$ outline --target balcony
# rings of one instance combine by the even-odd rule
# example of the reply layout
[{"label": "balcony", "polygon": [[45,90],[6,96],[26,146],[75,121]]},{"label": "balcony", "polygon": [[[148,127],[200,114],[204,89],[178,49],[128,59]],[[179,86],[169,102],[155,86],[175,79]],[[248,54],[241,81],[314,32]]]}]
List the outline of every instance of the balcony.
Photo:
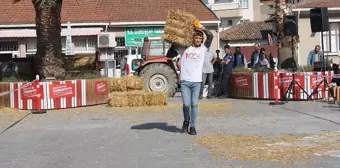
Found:
[{"label": "balcony", "polygon": [[213,11],[221,18],[242,18],[243,16],[243,10],[241,9],[231,9],[227,10],[219,10]]},{"label": "balcony", "polygon": [[211,10],[215,11],[224,10],[236,9],[240,9],[240,4],[238,3],[214,3],[216,4],[211,4],[210,6]]},{"label": "balcony", "polygon": [[207,4],[208,7],[212,10],[221,18],[236,18],[243,17],[243,9],[239,1],[240,0],[234,0],[233,2],[227,3],[219,3]]}]

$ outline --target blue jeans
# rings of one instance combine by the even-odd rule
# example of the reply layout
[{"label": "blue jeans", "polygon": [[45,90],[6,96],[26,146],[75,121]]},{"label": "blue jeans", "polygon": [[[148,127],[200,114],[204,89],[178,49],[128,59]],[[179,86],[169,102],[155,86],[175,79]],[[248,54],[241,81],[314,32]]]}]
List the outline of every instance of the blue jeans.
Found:
[{"label": "blue jeans", "polygon": [[[183,103],[183,109],[184,119],[185,121],[189,121],[190,127],[195,127],[196,117],[197,119],[198,107],[198,101],[200,92],[201,82],[197,82],[181,81],[181,92]],[[191,109],[191,114],[190,111],[190,107]]]}]

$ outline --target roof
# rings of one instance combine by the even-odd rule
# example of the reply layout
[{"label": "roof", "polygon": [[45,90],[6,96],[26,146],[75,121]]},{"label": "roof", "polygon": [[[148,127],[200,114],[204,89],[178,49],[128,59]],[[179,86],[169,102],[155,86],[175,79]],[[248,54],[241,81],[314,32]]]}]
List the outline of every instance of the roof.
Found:
[{"label": "roof", "polygon": [[235,41],[254,40],[259,40],[266,39],[268,34],[271,33],[272,29],[272,23],[268,22],[260,21],[256,21],[254,22],[250,22],[242,23],[232,27],[232,28],[220,32],[220,39],[226,41]]},{"label": "roof", "polygon": [[[217,21],[218,17],[208,8],[204,4],[201,0],[164,0],[160,1],[148,0],[128,0],[130,1],[122,0],[63,0],[62,12],[61,17],[62,23],[70,22],[73,23],[91,23],[114,22],[138,22],[165,21],[169,9],[180,9],[196,16],[199,20],[206,21]],[[22,0],[16,4],[11,0],[6,0],[0,4],[0,24],[6,25],[15,24],[35,24],[35,11],[31,0]]]},{"label": "roof", "polygon": [[322,7],[335,8],[340,7],[340,0],[305,0],[305,2],[297,4],[292,6],[294,8],[311,8]]},{"label": "roof", "polygon": [[[11,30],[6,29],[2,29],[1,31],[0,29],[0,38],[14,38],[31,37],[36,37],[36,29],[9,29]],[[93,36],[97,35],[101,33],[102,28],[72,28],[71,33],[72,36]],[[68,35],[68,31],[67,28],[62,28],[61,31],[61,36],[66,36]]]}]

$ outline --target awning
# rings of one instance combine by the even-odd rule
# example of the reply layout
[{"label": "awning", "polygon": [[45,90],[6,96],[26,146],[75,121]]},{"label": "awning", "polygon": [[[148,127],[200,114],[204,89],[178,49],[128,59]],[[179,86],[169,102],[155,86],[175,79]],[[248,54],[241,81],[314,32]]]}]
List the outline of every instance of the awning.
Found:
[{"label": "awning", "polygon": [[[0,29],[0,38],[23,38],[36,37],[36,30],[34,29]],[[73,28],[71,30],[72,32],[72,36],[92,36],[97,35],[104,29],[102,28]],[[61,36],[67,36],[67,29],[66,28],[61,30]]]}]

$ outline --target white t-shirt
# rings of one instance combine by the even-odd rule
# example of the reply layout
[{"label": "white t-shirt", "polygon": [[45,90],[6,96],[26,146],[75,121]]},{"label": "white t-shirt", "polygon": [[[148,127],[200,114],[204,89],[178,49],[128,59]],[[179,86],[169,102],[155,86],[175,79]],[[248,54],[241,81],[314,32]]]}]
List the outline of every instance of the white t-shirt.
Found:
[{"label": "white t-shirt", "polygon": [[202,82],[202,73],[203,65],[205,57],[205,53],[206,53],[208,49],[207,48],[203,43],[200,47],[195,47],[191,46],[185,49],[178,49],[181,51],[177,52],[182,55],[181,57],[181,61],[180,80],[182,80],[192,82]]},{"label": "white t-shirt", "polygon": [[201,72],[206,73],[213,73],[214,71],[213,64],[211,64],[211,62],[214,58],[218,58],[217,57],[214,53],[208,51],[208,52],[205,53],[205,58],[203,66],[203,71]]}]

